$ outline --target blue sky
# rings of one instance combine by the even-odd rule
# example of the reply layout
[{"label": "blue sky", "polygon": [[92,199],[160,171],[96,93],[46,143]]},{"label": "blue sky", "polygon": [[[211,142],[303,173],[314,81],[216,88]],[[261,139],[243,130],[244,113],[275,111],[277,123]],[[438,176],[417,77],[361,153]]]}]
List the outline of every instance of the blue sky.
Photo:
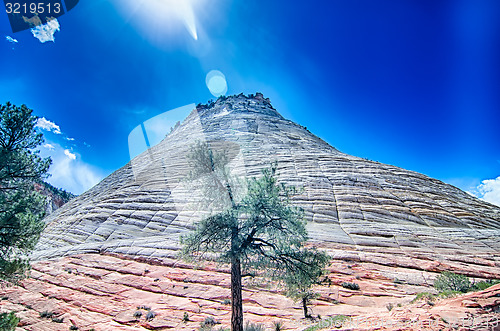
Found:
[{"label": "blue sky", "polygon": [[500,2],[493,0],[414,1],[332,0],[315,2],[199,0],[82,0],[74,9],[59,18],[43,31],[11,32],[6,13],[0,13],[0,102],[25,103],[47,121],[40,123],[48,144],[42,151],[54,159],[51,183],[79,194],[129,161],[129,134],[140,124],[169,110],[214,98],[206,86],[206,76],[212,70],[219,70],[227,80],[227,94],[263,92],[282,115],[301,124],[343,152],[416,171],[437,178],[500,204],[500,113]]}]

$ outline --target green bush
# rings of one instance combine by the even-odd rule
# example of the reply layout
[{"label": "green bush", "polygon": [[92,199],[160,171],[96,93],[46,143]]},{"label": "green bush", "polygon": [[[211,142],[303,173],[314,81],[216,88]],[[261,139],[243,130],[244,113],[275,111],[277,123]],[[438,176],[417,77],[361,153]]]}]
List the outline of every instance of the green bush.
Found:
[{"label": "green bush", "polygon": [[360,288],[360,286],[356,283],[347,282],[343,282],[341,285],[342,287],[353,290],[359,290]]},{"label": "green bush", "polygon": [[470,289],[471,285],[469,279],[465,275],[456,274],[452,272],[444,271],[436,278],[434,282],[434,286],[437,290],[442,291],[450,290],[451,291],[466,292]]},{"label": "green bush", "polygon": [[489,280],[485,281],[481,281],[473,285],[472,288],[475,291],[481,291],[486,289],[492,286],[500,283],[500,280]]},{"label": "green bush", "polygon": [[190,321],[189,316],[190,315],[186,312],[184,312],[183,321],[183,322],[187,322]]},{"label": "green bush", "polygon": [[11,313],[1,313],[0,316],[0,330],[11,331],[15,330],[20,320],[15,314],[14,312],[9,312]]}]

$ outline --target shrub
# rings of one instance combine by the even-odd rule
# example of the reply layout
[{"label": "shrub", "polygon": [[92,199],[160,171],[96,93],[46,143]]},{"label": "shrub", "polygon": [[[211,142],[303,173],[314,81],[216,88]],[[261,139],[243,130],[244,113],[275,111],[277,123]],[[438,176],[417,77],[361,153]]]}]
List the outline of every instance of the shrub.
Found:
[{"label": "shrub", "polygon": [[138,319],[142,316],[142,312],[138,310],[139,311],[135,311],[133,315],[134,317],[134,318]]},{"label": "shrub", "polygon": [[326,329],[331,330],[334,328],[339,328],[343,326],[346,322],[350,320],[350,317],[343,315],[336,315],[331,317],[330,317],[321,321],[317,324],[309,327],[304,330],[305,331],[313,331]]},{"label": "shrub", "polygon": [[277,321],[273,322],[273,330],[276,331],[282,331],[283,329],[283,322],[280,321],[276,322]]},{"label": "shrub", "polygon": [[146,320],[149,321],[155,318],[156,317],[156,313],[152,311],[148,311],[148,313],[146,315]]},{"label": "shrub", "polygon": [[387,311],[391,311],[394,307],[395,306],[391,303],[390,303],[386,305],[386,308],[389,310]]},{"label": "shrub", "polygon": [[72,324],[69,328],[69,330],[78,330],[79,328],[77,326],[73,325]]},{"label": "shrub", "polygon": [[265,331],[265,326],[264,326],[260,324],[255,324],[247,322],[244,328],[244,331]]},{"label": "shrub", "polygon": [[[215,320],[215,319],[211,317],[207,317],[202,323],[200,323],[199,331],[216,331],[214,328],[214,327],[216,324],[220,324],[221,323]],[[230,331],[230,330],[220,327],[217,331]]]},{"label": "shrub", "polygon": [[454,297],[460,294],[462,294],[462,292],[449,290],[446,290],[441,292],[437,295],[441,298],[445,298]]},{"label": "shrub", "polygon": [[183,321],[183,322],[187,322],[190,321],[189,316],[190,315],[186,312],[184,312]]},{"label": "shrub", "polygon": [[359,290],[360,288],[360,286],[356,283],[347,282],[343,282],[341,285],[342,287],[353,290]]},{"label": "shrub", "polygon": [[453,273],[453,272],[444,271],[436,278],[434,282],[434,286],[437,290],[442,291],[448,290],[462,292],[466,292],[470,289],[471,285],[469,280],[466,276]]},{"label": "shrub", "polygon": [[6,312],[0,314],[0,330],[11,331],[15,330],[20,320],[15,314],[14,312],[6,313]]},{"label": "shrub", "polygon": [[215,320],[215,319],[211,317],[207,317],[201,324],[202,328],[204,326],[213,326],[217,324],[219,324],[221,323]]},{"label": "shrub", "polygon": [[473,290],[477,291],[481,291],[486,289],[492,286],[500,283],[500,280],[489,280],[485,281],[481,281],[477,283],[475,283],[472,287]]},{"label": "shrub", "polygon": [[40,312],[39,315],[41,318],[52,318],[54,314],[53,312],[45,311],[42,312]]},{"label": "shrub", "polygon": [[231,300],[229,299],[224,299],[223,304],[226,305],[230,305],[231,304]]},{"label": "shrub", "polygon": [[52,322],[59,323],[63,323],[64,319],[65,318],[52,318]]},{"label": "shrub", "polygon": [[418,293],[415,298],[410,302],[413,303],[414,303],[420,300],[424,299],[428,301],[433,301],[436,299],[436,295],[432,294],[428,292],[420,292],[422,293]]}]

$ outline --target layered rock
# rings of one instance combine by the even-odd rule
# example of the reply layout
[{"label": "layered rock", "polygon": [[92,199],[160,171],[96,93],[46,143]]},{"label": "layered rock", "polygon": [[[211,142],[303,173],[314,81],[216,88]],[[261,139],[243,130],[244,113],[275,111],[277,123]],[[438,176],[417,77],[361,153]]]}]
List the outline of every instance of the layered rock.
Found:
[{"label": "layered rock", "polygon": [[[313,289],[321,295],[313,302],[312,313],[323,317],[326,329],[332,329],[330,317],[342,315],[333,326],[348,330],[416,330],[482,330],[489,327],[499,328],[500,284],[478,293],[471,293],[440,301],[413,301],[420,292],[436,293],[432,286],[434,278],[442,270],[456,271],[477,279],[500,278],[500,208],[477,199],[452,186],[418,173],[344,154],[312,134],[303,127],[283,118],[261,94],[247,97],[242,95],[219,99],[210,105],[198,105],[185,120],[171,132],[165,127],[166,138],[134,159],[87,192],[73,199],[46,218],[47,227],[34,253],[32,276],[18,286],[0,289],[0,311],[15,311],[21,319],[20,328],[27,330],[68,330],[72,325],[84,330],[196,330],[205,318],[212,317],[226,327],[230,325],[229,272],[223,267],[209,264],[195,267],[176,259],[180,247],[179,236],[193,229],[193,224],[209,212],[200,202],[204,200],[203,191],[186,178],[191,170],[187,155],[196,141],[207,141],[213,150],[226,152],[232,176],[240,178],[259,176],[262,169],[277,160],[279,181],[302,188],[292,202],[304,208],[311,243],[329,252],[332,258],[326,283]],[[302,330],[319,322],[304,319],[300,305],[283,296],[280,290],[260,279],[245,279],[243,297],[246,320],[272,327],[272,322],[283,321],[285,330]],[[341,286],[345,282],[356,282],[361,290],[352,290]],[[139,131],[145,131],[143,145],[147,145],[148,125],[143,125]],[[234,191],[244,192],[244,181],[238,181]],[[149,307],[156,315],[146,320]],[[52,312],[54,320],[45,316]]]},{"label": "layered rock", "polygon": [[[67,330],[74,325],[80,330],[197,330],[205,318],[211,318],[227,329],[230,325],[230,275],[228,270],[208,264],[201,268],[195,268],[175,260],[165,259],[162,265],[154,265],[117,256],[85,254],[34,263],[31,278],[22,282],[21,286],[0,289],[0,311],[14,311],[21,319],[19,330]],[[384,274],[414,274],[428,280],[434,276],[428,272],[366,263],[350,262],[337,260],[330,265],[328,277],[330,281],[313,289],[320,295],[310,306],[310,313],[323,318],[312,320],[304,318],[301,304],[286,297],[276,287],[261,279],[243,279],[244,320],[265,326],[269,330],[273,330],[273,322],[281,322],[284,330],[302,330],[320,324],[323,330],[497,330],[500,326],[500,284],[479,292],[463,294],[449,299],[426,299],[416,300],[416,293],[435,291],[426,286],[388,278]],[[360,290],[352,290],[341,286],[345,282],[354,282],[360,286]],[[154,312],[154,318],[146,319],[148,311]]]},{"label": "layered rock", "polygon": [[458,270],[471,276],[500,278],[500,208],[476,198],[452,186],[418,173],[342,153],[311,133],[305,128],[283,118],[261,94],[248,97],[243,95],[221,98],[209,105],[198,105],[184,121],[161,142],[135,158],[129,163],[106,178],[92,189],[71,201],[47,218],[47,228],[34,255],[35,259],[94,252],[115,253],[154,259],[174,258],[179,248],[179,236],[188,231],[206,212],[198,202],[203,199],[202,193],[186,180],[190,167],[187,156],[195,141],[208,141],[214,149],[225,152],[231,160],[228,166],[235,177],[258,177],[262,169],[277,160],[279,180],[304,189],[292,201],[304,208],[311,242],[328,249],[335,258],[434,271]]}]

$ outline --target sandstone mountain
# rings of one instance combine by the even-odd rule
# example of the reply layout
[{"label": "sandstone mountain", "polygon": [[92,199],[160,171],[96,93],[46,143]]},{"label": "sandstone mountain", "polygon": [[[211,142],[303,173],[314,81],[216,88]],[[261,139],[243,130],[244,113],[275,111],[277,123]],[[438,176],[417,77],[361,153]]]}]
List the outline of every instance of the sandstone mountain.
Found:
[{"label": "sandstone mountain", "polygon": [[[200,203],[203,194],[187,179],[190,169],[187,155],[196,141],[207,141],[212,149],[225,152],[230,160],[228,166],[235,177],[258,177],[262,168],[277,160],[279,181],[302,188],[292,202],[304,208],[311,243],[328,252],[332,257],[328,278],[331,283],[315,288],[320,297],[314,304],[313,313],[324,317],[340,314],[369,321],[396,321],[396,326],[379,328],[385,330],[414,330],[416,326],[407,322],[424,320],[432,324],[428,329],[455,330],[459,319],[474,318],[469,330],[482,330],[491,323],[500,321],[500,284],[485,291],[439,302],[422,301],[412,302],[419,292],[435,292],[431,285],[438,272],[449,270],[467,275],[473,279],[500,279],[500,208],[476,198],[452,186],[418,173],[342,153],[302,127],[282,117],[261,94],[247,96],[240,95],[220,99],[207,105],[198,105],[185,120],[171,132],[165,127],[166,137],[85,193],[73,199],[46,218],[47,226],[35,251],[32,278],[17,287],[3,290],[0,309],[20,311],[21,327],[27,330],[66,330],[73,324],[83,330],[168,330],[196,330],[205,317],[212,317],[228,327],[231,307],[223,303],[229,296],[229,276],[226,269],[211,264],[197,269],[177,259],[180,246],[179,237],[193,228],[193,224],[207,213]],[[302,319],[301,307],[283,296],[277,289],[246,278],[243,292],[245,319],[270,326],[273,321],[285,321],[285,330],[304,330],[312,321]],[[151,321],[135,315],[142,304],[148,306],[158,314]],[[39,316],[45,310],[65,320],[61,326]],[[342,282],[357,282],[361,290],[342,288]],[[370,323],[353,329],[374,329]],[[144,127],[146,145],[148,128]],[[187,313],[190,321],[183,320]]]},{"label": "sandstone mountain", "polygon": [[207,141],[229,154],[232,159],[230,166],[233,174],[247,177],[258,176],[262,168],[278,160],[279,179],[304,189],[294,201],[305,209],[311,241],[330,249],[335,256],[353,260],[367,260],[416,268],[452,269],[457,268],[470,275],[500,277],[499,267],[500,235],[500,208],[475,198],[455,187],[418,173],[348,155],[337,150],[299,125],[283,118],[261,94],[248,97],[241,95],[222,98],[208,105],[198,105],[184,121],[161,142],[106,178],[92,189],[73,200],[47,218],[48,225],[35,255],[37,259],[78,253],[97,252],[117,253],[150,258],[174,258],[179,246],[179,235],[188,231],[203,213],[193,201],[197,195],[185,180],[189,170],[186,156],[195,141]]}]

